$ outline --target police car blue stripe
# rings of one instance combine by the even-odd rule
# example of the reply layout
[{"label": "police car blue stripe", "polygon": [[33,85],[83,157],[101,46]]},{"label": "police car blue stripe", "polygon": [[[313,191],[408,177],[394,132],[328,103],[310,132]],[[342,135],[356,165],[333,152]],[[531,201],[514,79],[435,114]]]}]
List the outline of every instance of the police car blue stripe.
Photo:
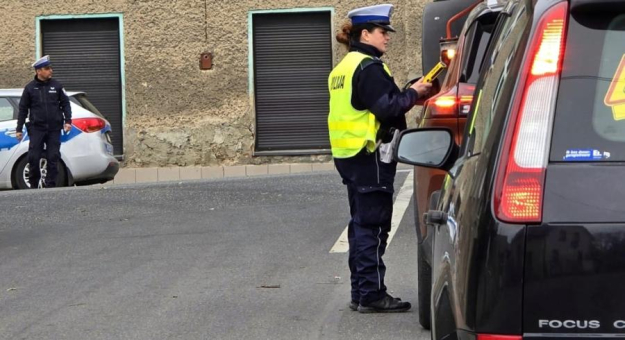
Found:
[{"label": "police car blue stripe", "polygon": [[73,126],[69,133],[65,134],[64,130],[61,134],[61,139],[60,137],[61,143],[65,143],[83,133],[82,131]]},{"label": "police car blue stripe", "polygon": [[[6,130],[0,131],[0,151],[10,150],[11,149],[15,146],[19,144],[19,141],[13,136],[9,135],[9,129],[4,129]],[[15,133],[13,129],[11,133]]]},{"label": "police car blue stripe", "polygon": [[108,124],[106,124],[104,128],[101,130],[101,134],[105,134],[107,132],[112,132],[111,126]]},{"label": "police car blue stripe", "polygon": [[[7,151],[18,145],[20,143],[14,136],[16,130],[10,129],[6,129],[1,131],[0,132],[0,151]],[[83,132],[75,127],[72,127],[69,133],[65,134],[64,132],[61,132],[61,143],[67,142],[74,138],[83,133]],[[27,133],[25,133],[22,141],[28,141],[29,137]]]}]

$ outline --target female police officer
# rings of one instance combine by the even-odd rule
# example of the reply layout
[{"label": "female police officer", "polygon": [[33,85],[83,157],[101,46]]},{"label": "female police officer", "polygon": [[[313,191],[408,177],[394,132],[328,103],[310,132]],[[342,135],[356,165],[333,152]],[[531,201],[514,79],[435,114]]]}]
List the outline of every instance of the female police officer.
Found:
[{"label": "female police officer", "polygon": [[349,266],[351,273],[351,309],[364,313],[387,312],[404,312],[410,309],[411,305],[389,295],[384,284],[385,266],[382,260],[391,225],[393,202],[393,187],[396,170],[396,162],[389,160],[379,146],[388,142],[394,129],[402,130],[406,128],[405,113],[413,107],[418,99],[428,95],[431,84],[418,82],[402,93],[396,85],[387,66],[379,58],[386,52],[390,32],[395,32],[390,23],[393,5],[378,5],[352,10],[348,15],[351,20],[343,26],[335,39],[349,48],[349,52],[330,74],[328,81],[330,93],[330,110],[328,121],[332,152],[337,169],[347,187],[351,218],[348,226],[349,252]]}]

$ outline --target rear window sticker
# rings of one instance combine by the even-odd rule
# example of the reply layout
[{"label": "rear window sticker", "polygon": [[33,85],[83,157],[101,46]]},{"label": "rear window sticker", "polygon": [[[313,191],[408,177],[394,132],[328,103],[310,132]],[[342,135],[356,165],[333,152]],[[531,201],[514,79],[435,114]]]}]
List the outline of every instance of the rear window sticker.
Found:
[{"label": "rear window sticker", "polygon": [[624,54],[618,66],[612,81],[611,79],[611,84],[604,100],[604,103],[608,106],[612,108],[613,115],[614,121],[625,120],[625,56]]},{"label": "rear window sticker", "polygon": [[595,161],[600,160],[609,159],[611,155],[610,152],[593,149],[572,149],[568,150],[562,160],[569,161]]}]

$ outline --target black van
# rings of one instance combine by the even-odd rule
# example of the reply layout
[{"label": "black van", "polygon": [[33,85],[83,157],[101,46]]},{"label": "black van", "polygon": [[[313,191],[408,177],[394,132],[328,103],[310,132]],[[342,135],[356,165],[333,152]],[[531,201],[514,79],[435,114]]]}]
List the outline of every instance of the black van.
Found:
[{"label": "black van", "polygon": [[407,130],[402,133],[395,157],[400,162],[446,170],[447,174],[440,192],[424,219],[434,240],[431,253],[427,254],[431,264],[431,322],[433,339],[472,339],[487,340],[625,338],[625,0],[510,0],[499,19],[477,84],[462,143],[457,147],[449,130],[442,128]]}]

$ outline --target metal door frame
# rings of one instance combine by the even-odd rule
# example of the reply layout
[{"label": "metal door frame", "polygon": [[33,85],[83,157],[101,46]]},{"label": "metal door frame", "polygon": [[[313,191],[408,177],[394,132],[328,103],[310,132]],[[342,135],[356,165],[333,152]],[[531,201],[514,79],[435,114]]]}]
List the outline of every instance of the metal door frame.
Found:
[{"label": "metal door frame", "polygon": [[[274,155],[283,156],[291,156],[298,155],[307,156],[309,155],[330,154],[330,149],[297,150],[265,151],[256,151],[256,147],[258,135],[257,131],[256,120],[255,91],[254,66],[254,45],[253,17],[257,14],[297,13],[324,12],[329,12],[330,16],[330,24],[331,32],[335,31],[334,19],[335,17],[335,11],[334,7],[320,7],[316,8],[298,8],[286,9],[264,10],[248,10],[248,96],[250,100],[251,111],[254,116],[254,149],[251,156],[270,156]],[[335,65],[335,60],[336,46],[335,39],[331,39],[332,55],[331,54],[332,65]]]},{"label": "metal door frame", "polygon": [[36,32],[36,51],[35,60],[36,60],[42,57],[42,43],[41,21],[44,20],[57,20],[80,19],[106,19],[117,18],[118,20],[120,59],[121,92],[122,106],[122,115],[121,119],[122,131],[121,130],[122,139],[125,141],[124,133],[127,113],[126,106],[126,93],[125,64],[124,31],[123,13],[105,13],[103,14],[90,14],[68,15],[58,15],[38,16],[35,18]]}]

